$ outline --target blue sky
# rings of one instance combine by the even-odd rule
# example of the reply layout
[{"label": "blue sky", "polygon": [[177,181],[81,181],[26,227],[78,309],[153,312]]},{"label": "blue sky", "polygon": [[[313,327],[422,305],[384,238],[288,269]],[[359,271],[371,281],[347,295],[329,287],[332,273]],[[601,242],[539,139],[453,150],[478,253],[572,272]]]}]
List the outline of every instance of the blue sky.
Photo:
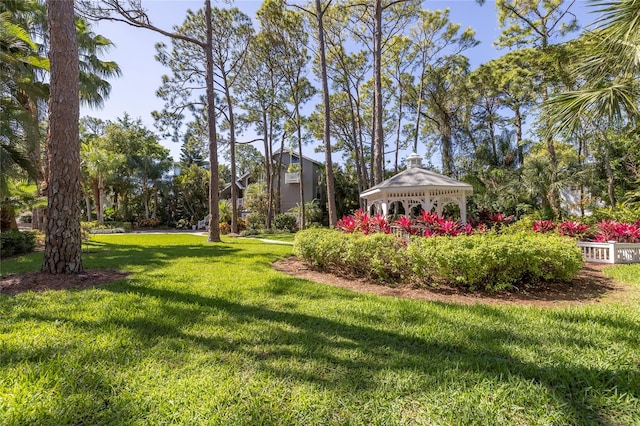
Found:
[{"label": "blue sky", "polygon": [[[94,31],[110,39],[116,45],[105,55],[105,59],[116,61],[122,69],[122,76],[110,81],[112,85],[111,95],[102,109],[81,108],[81,116],[90,116],[112,121],[121,116],[126,112],[135,119],[140,117],[149,129],[155,131],[151,111],[163,109],[163,101],[154,95],[161,82],[161,76],[168,73],[167,69],[154,60],[155,44],[159,42],[168,42],[167,38],[152,31],[131,27],[125,24],[105,21],[95,24]],[[500,34],[494,2],[488,1],[481,7],[473,0],[443,1],[432,1],[426,0],[423,7],[434,10],[449,7],[452,21],[460,23],[463,27],[470,26],[476,30],[476,38],[481,41],[479,46],[467,52],[473,68],[507,52],[493,48],[493,43]],[[196,10],[202,7],[203,1],[152,0],[142,2],[152,22],[160,28],[169,29],[182,23],[188,9]],[[236,1],[231,4],[253,18],[261,3],[257,1]],[[582,26],[587,25],[592,19],[585,11],[585,1],[578,1],[574,9]],[[161,143],[169,148],[174,159],[179,159],[180,144],[166,140]],[[308,155],[320,159],[321,155],[313,154],[309,147]],[[254,134],[247,134],[246,139],[253,138]],[[213,3],[222,7],[228,3]]]}]

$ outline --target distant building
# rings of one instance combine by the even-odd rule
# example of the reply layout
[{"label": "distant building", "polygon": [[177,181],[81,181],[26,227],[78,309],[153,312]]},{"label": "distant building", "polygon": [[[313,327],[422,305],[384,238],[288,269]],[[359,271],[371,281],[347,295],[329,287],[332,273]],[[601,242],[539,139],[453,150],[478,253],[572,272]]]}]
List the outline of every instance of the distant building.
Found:
[{"label": "distant building", "polygon": [[300,156],[287,151],[277,151],[272,154],[274,166],[277,166],[280,160],[282,164],[279,175],[275,175],[274,187],[279,194],[278,213],[283,213],[296,206],[300,201],[300,184],[304,185],[304,202],[306,203],[316,199],[320,201],[324,199],[325,195],[325,187],[321,181],[321,164],[311,159],[304,156],[302,158],[302,176],[300,173]]}]

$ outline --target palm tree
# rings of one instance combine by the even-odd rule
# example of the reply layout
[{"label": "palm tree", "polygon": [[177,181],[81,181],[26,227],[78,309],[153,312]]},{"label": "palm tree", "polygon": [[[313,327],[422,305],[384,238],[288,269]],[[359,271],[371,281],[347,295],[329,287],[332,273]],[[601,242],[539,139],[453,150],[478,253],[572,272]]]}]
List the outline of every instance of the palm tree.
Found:
[{"label": "palm tree", "polygon": [[604,119],[613,124],[620,124],[626,121],[632,122],[640,119],[639,103],[640,95],[640,86],[638,79],[640,68],[640,0],[592,0],[592,5],[600,16],[594,23],[594,29],[584,35],[575,73],[578,80],[585,82],[579,89],[560,94],[551,99],[547,106],[553,122],[558,123],[554,131],[570,132],[579,128],[584,117]]}]

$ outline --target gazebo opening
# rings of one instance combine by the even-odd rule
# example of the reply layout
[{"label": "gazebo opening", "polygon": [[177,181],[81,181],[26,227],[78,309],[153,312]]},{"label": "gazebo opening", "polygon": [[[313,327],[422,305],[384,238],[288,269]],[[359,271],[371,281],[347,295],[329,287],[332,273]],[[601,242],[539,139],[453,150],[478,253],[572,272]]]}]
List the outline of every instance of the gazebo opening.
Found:
[{"label": "gazebo opening", "polygon": [[402,214],[413,217],[419,215],[423,210],[453,217],[459,215],[461,221],[466,223],[466,199],[474,192],[471,185],[454,179],[422,168],[422,157],[415,153],[406,158],[407,169],[371,188],[363,192],[360,196],[364,201],[367,211],[373,214],[379,213],[385,216],[398,216]]}]

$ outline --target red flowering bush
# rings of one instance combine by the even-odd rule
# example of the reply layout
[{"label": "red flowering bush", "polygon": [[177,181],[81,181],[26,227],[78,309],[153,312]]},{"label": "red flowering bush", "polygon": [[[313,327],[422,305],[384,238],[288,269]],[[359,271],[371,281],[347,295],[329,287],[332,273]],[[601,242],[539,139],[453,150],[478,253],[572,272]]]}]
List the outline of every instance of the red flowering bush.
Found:
[{"label": "red flowering bush", "polygon": [[601,242],[614,241],[628,243],[636,243],[640,242],[640,227],[635,224],[631,224],[604,220],[596,225],[598,229],[595,235],[595,242]]},{"label": "red flowering bush", "polygon": [[362,232],[362,233],[367,234],[380,232],[388,234],[391,230],[390,224],[388,222],[382,215],[378,214],[372,217],[360,209],[351,216],[343,216],[343,218],[337,221],[336,226],[341,230],[346,233]]},{"label": "red flowering bush", "polygon": [[543,233],[550,232],[556,229],[556,223],[551,220],[536,220],[533,225],[533,230],[534,232]]},{"label": "red flowering bush", "polygon": [[567,221],[560,224],[557,229],[560,235],[576,238],[582,237],[586,234],[590,227],[588,225],[575,221]]}]

